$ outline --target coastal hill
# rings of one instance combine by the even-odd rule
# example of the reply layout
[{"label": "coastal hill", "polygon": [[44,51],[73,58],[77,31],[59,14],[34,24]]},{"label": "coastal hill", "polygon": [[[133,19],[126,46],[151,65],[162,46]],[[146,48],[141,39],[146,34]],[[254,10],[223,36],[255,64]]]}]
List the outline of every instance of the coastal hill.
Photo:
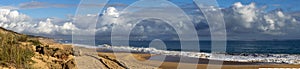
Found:
[{"label": "coastal hill", "polygon": [[53,40],[48,38],[32,36],[18,33],[10,30],[5,29],[0,27],[0,69],[8,68],[9,69],[42,69],[72,69],[76,68],[74,60],[72,48],[74,48],[70,45],[65,45],[57,43]]}]

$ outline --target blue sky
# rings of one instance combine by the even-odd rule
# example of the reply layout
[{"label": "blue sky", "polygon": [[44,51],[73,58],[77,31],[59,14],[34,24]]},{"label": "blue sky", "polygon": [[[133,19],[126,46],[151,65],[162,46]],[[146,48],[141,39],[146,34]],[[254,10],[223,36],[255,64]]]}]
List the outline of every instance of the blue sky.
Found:
[{"label": "blue sky", "polygon": [[[72,5],[71,6],[65,7],[46,7],[40,8],[22,9],[22,7],[19,11],[30,16],[34,18],[44,18],[51,17],[66,18],[68,14],[69,15],[74,15],[77,8],[75,7],[79,4],[80,0],[0,0],[0,6],[9,6],[16,7],[21,6],[19,5],[23,3],[34,2],[39,2],[51,4]],[[300,11],[300,7],[298,7],[300,0],[217,0],[219,4],[220,7],[223,8],[230,7],[233,3],[240,2],[243,4],[249,4],[253,2],[255,2],[257,6],[267,6],[269,7],[265,10],[268,11],[280,8],[287,12]],[[137,0],[112,0],[107,4],[124,4],[129,5],[132,3],[136,1]],[[193,4],[191,0],[169,0],[177,5]],[[114,7],[121,8],[121,9],[127,6],[116,6]]]}]

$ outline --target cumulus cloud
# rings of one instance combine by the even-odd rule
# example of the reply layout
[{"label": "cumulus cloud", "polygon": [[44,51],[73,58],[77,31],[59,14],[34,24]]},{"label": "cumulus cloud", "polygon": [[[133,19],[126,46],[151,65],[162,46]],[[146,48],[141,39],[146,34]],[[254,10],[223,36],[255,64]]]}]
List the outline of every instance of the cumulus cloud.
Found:
[{"label": "cumulus cloud", "polygon": [[258,8],[256,7],[255,3],[252,3],[248,5],[244,5],[239,2],[238,2],[234,4],[229,8],[224,8],[223,11],[224,17],[227,25],[227,29],[233,32],[241,32],[245,31],[245,33],[253,33],[255,32],[259,34],[260,33],[262,33],[274,35],[282,35],[292,33],[292,31],[296,32],[297,30],[298,29],[293,29],[291,28],[296,28],[300,25],[298,20],[297,20],[289,14],[287,13],[285,13],[281,10],[275,10],[268,12],[264,11],[264,9]]},{"label": "cumulus cloud", "polygon": [[44,20],[38,21],[33,21],[35,20],[26,15],[18,12],[17,10],[5,9],[0,9],[0,26],[4,28],[12,30],[17,32],[24,33],[41,34],[50,34],[54,35],[55,34],[59,34],[70,35],[72,31],[72,29],[77,29],[71,22],[67,22],[63,23],[63,25],[54,24],[55,20],[54,22],[51,18],[48,18]]},{"label": "cumulus cloud", "polygon": [[[176,35],[177,38],[177,34],[187,34],[182,32],[187,32],[195,28],[190,28],[192,27],[187,25],[189,24],[184,24],[189,22],[189,18],[188,20],[185,15],[181,14],[181,11],[178,11],[178,8],[171,7],[167,6],[169,7],[155,8],[151,7],[141,8],[134,8],[135,11],[132,11],[127,8],[129,10],[121,11],[121,12],[117,10],[113,7],[108,7],[101,16],[99,20],[99,22],[97,26],[98,27],[98,32],[109,33],[110,33],[112,27],[115,26],[118,30],[113,31],[115,32],[122,33],[126,31],[131,31],[131,35],[134,35],[135,37],[139,37],[143,39],[148,39],[161,37],[166,38],[162,36],[167,36],[169,37],[165,39],[172,39],[170,38],[174,36],[172,35]],[[179,30],[175,31],[174,28],[179,29],[181,30]],[[118,34],[118,36],[122,37],[122,34]],[[164,18],[167,20],[162,19],[160,18]],[[105,30],[104,32],[103,30],[104,28]],[[167,10],[164,9],[169,9]],[[176,15],[173,14],[178,14]]]},{"label": "cumulus cloud", "polygon": [[103,15],[106,16],[112,16],[116,18],[119,17],[119,14],[117,9],[113,7],[108,7],[106,11],[104,11]]},{"label": "cumulus cloud", "polygon": [[22,14],[21,14],[17,11],[16,10],[4,9],[0,9],[0,26],[8,29],[15,29],[13,30],[19,32],[24,31],[25,28],[31,28],[33,26],[35,25],[26,25],[29,24],[30,20],[30,17],[26,15]]},{"label": "cumulus cloud", "polygon": [[73,26],[72,22],[66,22],[62,25],[53,24],[53,23],[52,19],[48,18],[46,20],[42,21],[40,21],[34,29],[37,31],[35,32],[30,32],[32,33],[47,34],[60,35],[58,34],[68,35],[72,34],[72,30],[74,29],[75,30],[79,29],[74,25]]},{"label": "cumulus cloud", "polygon": [[[210,11],[214,11],[213,9],[221,9],[224,15],[227,31],[228,36],[235,36],[233,37],[229,37],[229,39],[239,38],[244,39],[242,38],[247,38],[253,36],[253,39],[260,39],[260,37],[267,37],[272,36],[276,38],[280,36],[288,38],[293,37],[295,34],[300,33],[300,31],[296,28],[300,28],[300,24],[299,19],[296,18],[294,14],[287,13],[281,10],[276,9],[272,11],[266,11],[264,7],[258,7],[255,3],[251,3],[246,5],[239,2],[235,3],[230,7],[226,8],[209,7],[211,8],[211,10],[207,9]],[[120,24],[124,26],[122,27],[125,29],[129,27],[133,26],[131,22],[136,22],[135,16],[126,16],[126,14],[131,14],[131,12],[126,12],[116,13],[111,11],[116,11],[115,9],[111,10],[112,8],[113,7],[107,8],[112,12],[108,14],[104,12],[104,16],[102,16],[104,22],[100,22],[100,26],[98,26],[107,30],[114,24],[124,21],[129,23]],[[188,15],[191,17],[196,29],[198,30],[198,34],[205,34],[209,35],[209,27],[204,16],[202,15]],[[155,23],[159,23],[159,20],[152,19],[151,21],[151,18],[149,22],[148,20],[148,26],[136,27],[141,30],[139,32],[143,31],[144,33],[145,34],[158,33],[157,30],[161,32],[162,28],[158,27],[162,25],[154,25],[150,26],[151,24]],[[164,16],[164,14],[157,14],[156,12],[152,11],[143,11],[146,12],[151,12],[154,14],[139,13],[135,15],[151,15]],[[179,24],[178,27],[180,27],[180,25],[184,25],[185,21],[186,20],[180,20],[181,18],[172,17],[168,17],[174,20],[172,21],[178,21],[178,22],[182,21],[183,24]],[[116,17],[120,17],[118,16],[126,17],[126,20],[121,20],[123,19],[116,20]],[[169,28],[164,30],[166,31],[171,31],[172,27],[166,27]],[[163,12],[166,13],[171,13],[172,9],[168,12]],[[171,33],[169,32],[165,34],[169,34]],[[114,14],[118,14],[119,15],[114,15]],[[157,35],[160,36],[162,35]]]},{"label": "cumulus cloud", "polygon": [[[75,17],[71,17],[67,20],[62,20],[50,18],[44,19],[37,21],[24,14],[21,13],[16,10],[8,9],[0,9],[0,26],[8,29],[23,33],[43,34],[60,35],[71,35],[73,30],[84,31],[89,32],[91,31],[89,27],[94,25],[88,24],[91,20],[97,18],[97,16],[100,16],[97,23],[96,29],[97,33],[105,34],[106,35],[110,35],[113,26],[118,25],[120,26],[121,30],[118,30],[118,32],[122,32],[131,28],[135,27],[131,34],[138,36],[142,36],[139,38],[151,38],[148,36],[155,37],[163,37],[167,39],[174,39],[172,38],[166,38],[171,36],[176,38],[178,37],[171,34],[181,34],[180,31],[174,31],[174,29],[164,21],[159,19],[148,19],[141,21],[139,25],[134,25],[134,22],[138,22],[136,21],[139,20],[139,16],[147,15],[160,16],[167,18],[176,23],[174,26],[187,30],[194,29],[184,24],[188,22],[188,20],[184,19],[182,15],[178,15],[177,17],[166,15],[169,14],[177,15],[178,12],[171,8],[164,8],[156,9],[158,8],[138,9],[134,10],[145,13],[136,13],[132,11],[126,11],[128,12],[120,11],[113,7],[108,7],[101,15],[93,14],[82,15]],[[300,16],[296,16],[297,13],[287,13],[281,10],[265,11],[265,9],[261,7],[257,7],[254,2],[246,5],[236,2],[231,7],[225,8],[210,7],[206,10],[210,11],[214,11],[216,9],[221,9],[224,15],[224,19],[226,24],[227,32],[229,39],[240,38],[248,38],[244,36],[259,36],[263,37],[268,36],[294,36],[300,32],[298,29],[300,26],[299,18]],[[194,15],[194,13],[188,15],[195,26],[195,27],[199,36],[209,36],[209,27],[203,14]],[[161,9],[170,9],[166,11],[158,11]],[[202,12],[200,11],[192,11],[195,12]],[[233,35],[235,37],[229,37]]]}]

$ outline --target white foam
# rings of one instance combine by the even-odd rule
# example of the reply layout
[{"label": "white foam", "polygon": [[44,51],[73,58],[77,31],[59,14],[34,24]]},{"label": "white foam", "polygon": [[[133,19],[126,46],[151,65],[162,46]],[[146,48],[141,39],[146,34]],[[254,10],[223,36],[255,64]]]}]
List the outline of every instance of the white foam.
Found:
[{"label": "white foam", "polygon": [[91,48],[100,48],[102,47],[96,46],[87,45],[81,44],[73,44],[71,45],[80,47]]}]

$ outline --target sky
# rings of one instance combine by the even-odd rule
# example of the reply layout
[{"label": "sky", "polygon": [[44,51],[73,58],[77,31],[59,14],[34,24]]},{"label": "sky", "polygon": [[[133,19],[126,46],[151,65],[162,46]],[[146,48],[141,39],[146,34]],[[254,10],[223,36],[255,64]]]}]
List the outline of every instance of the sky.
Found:
[{"label": "sky", "polygon": [[[34,18],[45,18],[50,17],[67,18],[68,15],[74,15],[76,11],[78,5],[80,1],[81,0],[0,0],[1,1],[0,6],[5,7],[5,6],[9,7],[13,7],[17,9],[21,12]],[[300,1],[296,0],[271,0],[273,1],[265,0],[217,0],[219,5],[219,7],[223,8],[230,7],[233,3],[240,2],[243,4],[249,4],[253,2],[257,4],[257,6],[268,6],[267,12],[268,11],[279,8],[281,9],[285,9],[283,10],[291,12],[295,11],[299,11],[300,9],[300,7],[297,7]],[[112,0],[108,3],[111,4],[122,4],[129,5],[138,0]],[[172,2],[178,5],[187,4],[192,4],[192,0],[169,0]],[[125,7],[126,6],[115,6],[117,7],[121,7],[121,9]],[[62,5],[60,6],[56,6],[55,8],[55,5]],[[51,4],[49,5],[44,5],[46,4]],[[48,14],[43,14],[46,13]]]},{"label": "sky", "polygon": [[[101,10],[100,14],[96,14],[82,15],[78,17],[75,17],[77,8],[81,0],[0,0],[0,26],[8,29],[23,33],[37,35],[49,35],[54,37],[59,36],[67,36],[72,35],[72,30],[80,30],[89,31],[83,28],[89,26],[81,23],[89,23],[87,17],[91,17],[91,15],[99,15],[98,21],[96,28],[97,34],[104,34],[102,35],[96,35],[104,39],[109,39],[111,34],[111,30],[114,25],[122,25],[122,28],[132,28],[135,30],[130,33],[134,36],[132,39],[152,39],[159,38],[169,40],[178,40],[175,29],[171,27],[171,25],[166,24],[166,21],[158,19],[149,19],[143,20],[138,24],[130,23],[138,19],[134,16],[141,15],[153,15],[163,17],[168,15],[163,15],[164,13],[176,15],[180,12],[171,11],[177,8],[173,8],[169,10],[159,12],[156,10],[164,8],[154,8],[157,7],[164,6],[159,4],[149,4],[135,5],[136,9],[132,9],[128,11],[121,11],[129,7],[138,0],[111,0],[105,5],[85,5],[88,6],[104,7],[104,10]],[[300,33],[299,26],[300,28],[300,9],[299,5],[300,1],[296,0],[217,0],[219,6],[210,8],[213,9],[220,9],[223,13],[226,26],[226,32],[228,39],[237,40],[251,40],[282,39],[300,39],[300,36],[296,36]],[[201,12],[195,3],[191,0],[167,0],[179,7],[191,20],[194,26],[195,27],[190,29],[196,29],[199,39],[210,39],[209,27],[204,15]],[[180,22],[185,25],[177,27],[185,27],[189,20],[184,19],[180,16],[177,17],[170,17],[169,20],[176,22]],[[147,7],[147,10],[138,9],[142,7]],[[76,23],[74,19],[80,19]],[[141,12],[141,11],[146,13],[134,13],[137,12]],[[148,11],[151,14],[147,14]],[[162,15],[158,14],[162,12]]]}]

